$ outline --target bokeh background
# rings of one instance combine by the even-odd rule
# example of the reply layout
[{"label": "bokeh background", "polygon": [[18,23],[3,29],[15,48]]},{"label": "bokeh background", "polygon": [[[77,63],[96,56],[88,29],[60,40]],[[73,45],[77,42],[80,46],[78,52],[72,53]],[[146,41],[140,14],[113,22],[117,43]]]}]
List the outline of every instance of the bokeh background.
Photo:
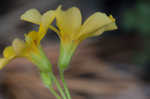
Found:
[{"label": "bokeh background", "polygon": [[[118,30],[105,33],[98,37],[91,38],[83,42],[79,47],[73,58],[69,68],[66,72],[66,78],[73,99],[150,99],[150,57],[150,0],[2,0],[0,3],[0,53],[8,45],[10,45],[13,39],[17,37],[24,39],[24,34],[31,30],[35,30],[38,29],[38,26],[20,20],[20,16],[27,10],[31,8],[36,8],[42,13],[48,10],[52,9],[56,9],[58,5],[62,4],[64,10],[73,6],[80,8],[83,17],[83,21],[89,16],[95,12],[98,11],[104,12],[108,14],[112,14],[115,18],[118,26]],[[39,77],[38,71],[34,65],[24,59],[16,59],[11,63],[7,65],[4,69],[0,71],[0,99],[55,99],[44,86],[41,81]],[[48,56],[52,62],[54,66],[55,72],[58,75],[56,67],[59,49],[59,39],[55,32],[49,30],[45,38],[42,42],[46,52]]]}]

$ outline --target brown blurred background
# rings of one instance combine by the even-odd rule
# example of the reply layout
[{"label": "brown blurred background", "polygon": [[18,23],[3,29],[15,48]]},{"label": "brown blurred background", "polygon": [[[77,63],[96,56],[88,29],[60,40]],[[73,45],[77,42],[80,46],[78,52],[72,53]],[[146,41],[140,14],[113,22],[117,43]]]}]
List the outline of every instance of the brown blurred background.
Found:
[{"label": "brown blurred background", "polygon": [[[107,32],[100,36],[99,37],[91,38],[83,42],[79,47],[73,58],[69,68],[66,72],[66,79],[73,99],[150,99],[150,66],[150,32],[150,19],[149,21],[150,13],[150,1],[146,0],[2,0],[0,3],[0,48],[1,53],[4,48],[8,45],[10,45],[12,40],[16,37],[23,38],[24,33],[27,33],[29,30],[38,29],[38,26],[20,20],[20,15],[30,8],[36,8],[42,13],[48,10],[52,9],[56,9],[58,5],[62,4],[64,9],[68,8],[72,6],[76,6],[80,8],[83,17],[83,21],[94,12],[99,11],[104,12],[108,14],[112,14],[116,19],[119,29],[115,31]],[[16,59],[5,67],[4,69],[0,71],[0,99],[55,99],[48,90],[49,89],[45,88],[40,79],[38,71],[35,66],[31,63],[24,59]],[[45,38],[42,42],[46,52],[51,61],[54,66],[54,70],[57,76],[58,75],[56,65],[58,56],[59,48],[59,40],[56,34],[49,30]]]}]

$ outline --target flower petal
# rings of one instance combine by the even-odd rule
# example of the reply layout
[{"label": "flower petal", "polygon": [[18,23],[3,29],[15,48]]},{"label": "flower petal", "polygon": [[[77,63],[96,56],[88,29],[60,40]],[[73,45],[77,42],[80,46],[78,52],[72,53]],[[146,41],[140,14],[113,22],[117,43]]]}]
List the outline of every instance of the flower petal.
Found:
[{"label": "flower petal", "polygon": [[13,48],[17,56],[23,55],[25,53],[23,53],[26,47],[24,41],[17,38],[15,39],[14,40],[12,43]]},{"label": "flower petal", "polygon": [[98,13],[95,13],[86,20],[81,28],[80,32],[80,36],[84,36],[84,35],[88,36],[86,35],[93,36],[99,35],[101,34],[105,31],[113,30],[117,29],[117,27],[115,23],[115,19],[111,16],[109,17],[105,14],[100,12],[96,12]]},{"label": "flower petal", "polygon": [[37,50],[39,43],[37,43],[41,41],[38,41],[38,32],[34,31],[32,31],[30,32],[26,35],[25,34],[26,48],[26,52],[29,54],[30,51],[37,52]]},{"label": "flower petal", "polygon": [[22,20],[30,22],[36,24],[40,24],[41,20],[41,16],[42,17],[40,13],[37,9],[31,9],[27,11],[21,16],[21,18]]},{"label": "flower petal", "polygon": [[61,10],[61,7],[57,10],[56,15],[56,19],[57,25],[63,34],[61,35],[66,34],[71,34],[72,36],[73,33],[77,33],[77,32],[79,29],[81,25],[82,17],[81,19],[81,14],[79,9],[75,7],[73,7],[65,11]]},{"label": "flower petal", "polygon": [[6,58],[0,58],[0,69],[2,69],[7,63],[8,65],[9,60]]},{"label": "flower petal", "polygon": [[31,44],[31,43],[35,43],[37,45],[38,40],[37,42],[38,38],[38,32],[34,31],[32,31],[27,34],[25,34],[25,39],[26,43]]},{"label": "flower petal", "polygon": [[47,27],[54,21],[55,17],[55,11],[51,10],[49,11],[47,11],[47,12],[43,14],[41,21],[41,25],[44,27]]},{"label": "flower petal", "polygon": [[14,50],[12,46],[9,46],[5,48],[3,52],[3,54],[4,58],[10,58],[15,56],[16,55]]},{"label": "flower petal", "polygon": [[0,69],[2,69],[7,63],[8,65],[8,62],[12,60],[14,57],[15,59],[16,54],[12,46],[9,46],[5,48],[3,52],[3,54],[4,58],[0,58]]},{"label": "flower petal", "polygon": [[51,11],[47,11],[46,14],[45,12],[41,19],[41,22],[38,34],[38,38],[39,40],[37,41],[40,41],[45,35],[47,31],[50,24],[54,21],[55,17],[55,11],[49,10]]}]

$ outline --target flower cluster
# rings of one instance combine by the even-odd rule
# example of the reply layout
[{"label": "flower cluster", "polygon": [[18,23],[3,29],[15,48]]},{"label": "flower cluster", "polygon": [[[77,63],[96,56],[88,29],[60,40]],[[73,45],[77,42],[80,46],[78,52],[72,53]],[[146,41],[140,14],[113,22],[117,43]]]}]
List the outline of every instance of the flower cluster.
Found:
[{"label": "flower cluster", "polygon": [[[82,22],[82,16],[80,10],[76,7],[69,8],[68,10],[62,10],[62,9],[61,5],[55,10],[50,10],[42,14],[36,9],[31,9],[25,12],[21,17],[22,20],[30,22],[34,24],[38,24],[40,26],[39,27],[38,31],[32,31],[26,34],[25,35],[25,39],[24,41],[17,38],[13,41],[11,46],[6,47],[3,52],[3,58],[0,59],[0,68],[2,68],[12,60],[15,58],[22,57],[26,58],[32,62],[37,65],[40,70],[43,81],[47,86],[51,86],[52,80],[55,80],[57,85],[57,81],[55,79],[54,74],[53,76],[51,65],[44,53],[40,44],[40,42],[44,37],[47,32],[48,29],[55,31],[58,35],[60,39],[60,54],[58,62],[58,66],[60,70],[60,73],[62,77],[62,81],[64,81],[62,74],[65,69],[67,69],[68,66],[71,60],[71,58],[75,51],[77,47],[81,42],[87,38],[101,35],[103,32],[117,29],[116,25],[115,20],[112,16],[113,15],[107,16],[105,13],[97,12],[93,14],[84,21],[86,22]],[[59,96],[49,87],[52,93],[59,99]],[[53,26],[52,24],[56,19],[56,26],[58,27]],[[62,91],[60,90],[62,97],[66,98]],[[68,99],[70,99],[67,90],[65,90],[67,95]],[[58,85],[59,89],[62,89],[59,87]]]},{"label": "flower cluster", "polygon": [[[76,7],[69,8],[68,10],[64,11],[60,5],[56,10],[52,11],[52,10],[46,12],[43,16],[35,9],[28,10],[26,13],[21,16],[21,19],[26,21],[31,22],[35,24],[39,24],[40,25],[41,21],[43,21],[43,25],[41,25],[40,28],[39,32],[43,32],[41,34],[43,33],[43,36],[46,32],[45,31],[49,28],[57,33],[59,37],[61,42],[60,47],[60,53],[59,62],[58,62],[61,69],[66,69],[75,50],[79,43],[85,39],[89,37],[98,36],[102,34],[103,32],[117,29],[117,27],[115,23],[115,19],[111,16],[113,15],[107,16],[105,13],[97,12],[92,15],[88,18],[86,20],[82,25],[82,18],[80,10]],[[58,29],[50,24],[55,18],[56,20],[56,25],[58,28]],[[50,18],[51,16],[51,20]]]}]

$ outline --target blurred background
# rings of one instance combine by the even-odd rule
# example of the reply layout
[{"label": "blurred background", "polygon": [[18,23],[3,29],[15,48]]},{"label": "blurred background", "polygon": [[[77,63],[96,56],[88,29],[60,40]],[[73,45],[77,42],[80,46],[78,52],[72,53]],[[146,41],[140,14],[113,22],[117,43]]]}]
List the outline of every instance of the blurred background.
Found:
[{"label": "blurred background", "polygon": [[[118,26],[118,30],[109,32],[105,32],[103,35],[85,40],[79,47],[73,58],[69,68],[66,72],[66,79],[73,99],[150,99],[150,44],[150,4],[150,0],[2,0],[0,3],[0,51],[1,53],[6,46],[11,44],[12,40],[17,37],[24,39],[24,33],[27,33],[28,31],[38,29],[36,25],[26,22],[20,20],[20,16],[27,10],[32,8],[36,8],[42,13],[48,10],[52,9],[56,9],[58,5],[62,4],[64,10],[73,6],[80,8],[83,17],[83,21],[92,14],[97,11],[104,12],[108,14],[112,14],[115,18]],[[44,86],[41,81],[39,77],[38,71],[34,65],[24,59],[16,59],[11,63],[7,65],[4,69],[0,71],[0,99],[55,99]],[[48,56],[54,65],[55,73],[58,75],[56,65],[58,56],[59,48],[59,39],[55,32],[49,30],[45,38],[42,42],[44,46],[46,52]]]}]

